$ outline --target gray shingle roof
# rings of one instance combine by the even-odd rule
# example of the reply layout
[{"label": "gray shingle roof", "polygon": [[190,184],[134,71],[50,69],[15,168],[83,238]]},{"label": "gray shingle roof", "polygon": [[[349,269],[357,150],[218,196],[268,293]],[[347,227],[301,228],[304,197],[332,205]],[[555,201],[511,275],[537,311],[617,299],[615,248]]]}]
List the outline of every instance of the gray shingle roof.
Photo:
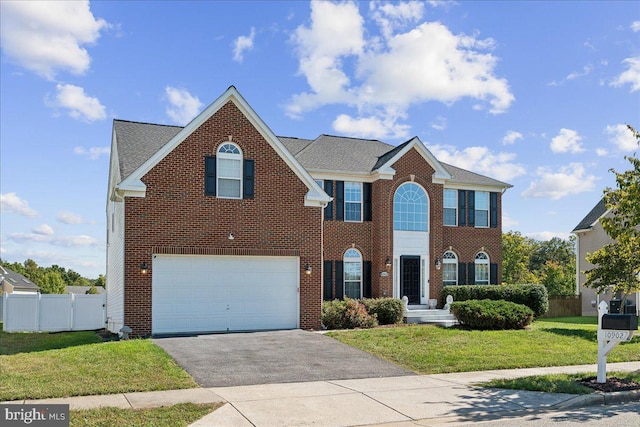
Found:
[{"label": "gray shingle roof", "polygon": [[39,287],[31,281],[24,276],[16,272],[6,268],[7,267],[0,266],[0,275],[3,276],[5,281],[13,286],[15,291],[30,291],[35,292],[39,291]]},{"label": "gray shingle roof", "polygon": [[[66,286],[66,293],[69,294],[86,294],[92,286]],[[105,292],[105,288],[101,286],[96,286],[97,294],[101,294]]]},{"label": "gray shingle roof", "polygon": [[[323,134],[314,140],[290,137],[277,137],[307,171],[326,171],[340,173],[354,173],[367,174],[379,168],[388,161],[409,142],[396,146],[374,140],[335,136]],[[114,120],[113,126],[116,137],[121,175],[120,179],[124,180],[184,128],[183,127],[118,120]],[[450,173],[453,182],[508,188],[512,185],[450,165],[442,163],[443,167]]]},{"label": "gray shingle roof", "polygon": [[135,122],[120,120],[114,120],[113,124],[116,137],[120,171],[122,180],[124,180],[177,134],[184,127]]},{"label": "gray shingle roof", "polygon": [[580,222],[572,231],[573,232],[585,230],[589,230],[591,228],[592,224],[596,222],[601,216],[605,214],[607,210],[604,198],[602,198],[586,216]]}]

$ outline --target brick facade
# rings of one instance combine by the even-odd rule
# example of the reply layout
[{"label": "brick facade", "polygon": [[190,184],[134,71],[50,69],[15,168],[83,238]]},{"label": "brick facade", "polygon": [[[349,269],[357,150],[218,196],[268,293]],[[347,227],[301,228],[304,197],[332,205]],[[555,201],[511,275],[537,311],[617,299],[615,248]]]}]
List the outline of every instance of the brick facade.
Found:
[{"label": "brick facade", "polygon": [[[143,181],[147,187],[145,198],[127,197],[125,203],[125,323],[134,330],[135,335],[150,335],[152,330],[152,253],[233,253],[238,251],[255,255],[270,255],[277,251],[300,256],[300,327],[305,328],[319,328],[321,304],[321,207],[304,207],[304,197],[309,190],[234,104],[229,102],[210,118],[144,176]],[[230,139],[242,149],[244,158],[255,160],[255,199],[235,200],[204,196],[204,158],[215,154],[219,145]],[[149,274],[142,275],[139,268],[143,261],[150,267]],[[305,275],[304,268],[308,263],[317,274]],[[227,239],[230,232],[234,233],[234,240]]]}]

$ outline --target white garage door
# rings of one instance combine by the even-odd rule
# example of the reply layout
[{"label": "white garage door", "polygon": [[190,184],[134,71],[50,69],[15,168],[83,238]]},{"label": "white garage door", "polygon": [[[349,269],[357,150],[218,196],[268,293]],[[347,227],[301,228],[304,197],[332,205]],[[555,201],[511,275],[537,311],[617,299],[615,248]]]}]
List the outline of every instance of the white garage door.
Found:
[{"label": "white garage door", "polygon": [[152,274],[152,334],[287,329],[299,327],[298,267],[299,261],[296,257],[211,256],[176,255],[154,255]]}]

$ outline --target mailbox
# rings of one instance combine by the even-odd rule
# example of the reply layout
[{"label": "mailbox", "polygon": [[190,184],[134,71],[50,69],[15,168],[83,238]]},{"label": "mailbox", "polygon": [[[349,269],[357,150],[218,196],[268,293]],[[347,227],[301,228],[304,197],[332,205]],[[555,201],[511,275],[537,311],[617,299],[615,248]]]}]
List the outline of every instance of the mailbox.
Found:
[{"label": "mailbox", "polygon": [[638,330],[638,317],[634,315],[630,314],[604,314],[602,317],[602,329],[615,330]]}]

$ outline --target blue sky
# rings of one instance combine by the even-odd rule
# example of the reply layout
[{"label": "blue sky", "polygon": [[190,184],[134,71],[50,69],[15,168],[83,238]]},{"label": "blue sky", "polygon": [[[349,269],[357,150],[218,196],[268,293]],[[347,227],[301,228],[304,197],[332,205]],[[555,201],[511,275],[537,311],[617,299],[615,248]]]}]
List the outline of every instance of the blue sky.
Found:
[{"label": "blue sky", "polygon": [[261,2],[34,2],[1,2],[0,115],[0,188],[2,207],[0,230],[0,257],[10,261],[36,260],[41,265],[59,264],[92,278],[105,272],[105,210],[109,149],[113,119],[184,125],[233,84],[277,135],[313,138],[323,133],[373,138],[398,145],[416,134],[440,160],[506,181],[515,186],[504,193],[503,230],[516,230],[535,238],[565,237],[600,198],[605,187],[615,185],[609,168],[628,169],[623,157],[637,149],[624,124],[640,127],[640,2],[361,2],[355,3]]}]

